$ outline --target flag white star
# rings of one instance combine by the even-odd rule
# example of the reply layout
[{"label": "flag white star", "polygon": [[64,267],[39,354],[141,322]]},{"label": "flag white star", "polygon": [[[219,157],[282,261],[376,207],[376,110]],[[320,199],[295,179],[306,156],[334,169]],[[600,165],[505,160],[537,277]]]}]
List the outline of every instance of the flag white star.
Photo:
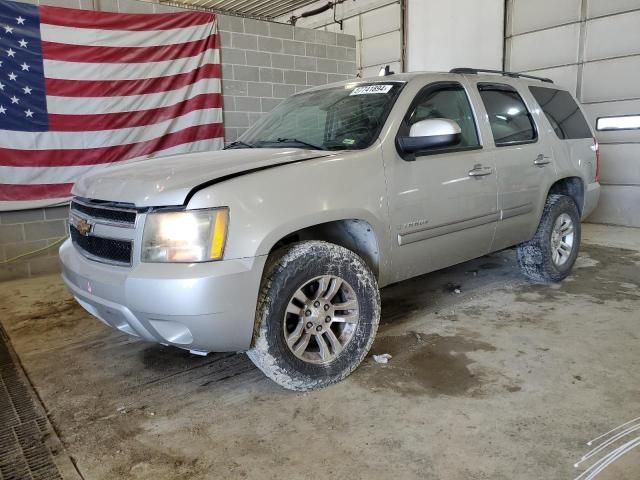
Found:
[{"label": "flag white star", "polygon": [[17,75],[13,72],[11,72],[8,76],[11,81],[15,81],[17,79]]},{"label": "flag white star", "polygon": [[7,51],[7,55],[10,57],[14,57],[15,55],[15,51],[13,51],[10,47]]},{"label": "flag white star", "polygon": [[22,17],[20,16],[16,18],[17,23],[20,25],[24,25],[25,19]]},{"label": "flag white star", "polygon": [[29,67],[27,63],[26,65],[26,62],[22,62],[24,63],[20,65],[22,69],[22,71],[29,71]]},{"label": "flag white star", "polygon": [[6,114],[6,108],[4,106],[0,105],[0,113],[2,114]]},{"label": "flag white star", "polygon": [[31,94],[32,90],[31,88],[27,86],[28,87],[23,87],[23,90],[25,94]]},{"label": "flag white star", "polygon": [[5,87],[5,86],[1,81],[0,83],[0,91],[3,91]]},{"label": "flag white star", "polygon": [[4,25],[5,33],[11,33],[12,35],[13,31],[13,27],[8,26]]},{"label": "flag white star", "polygon": [[19,99],[17,97],[13,96],[9,99],[11,100],[12,104],[16,104],[19,103]]},{"label": "flag white star", "polygon": [[22,39],[18,42],[20,46],[21,47],[22,47],[26,48],[28,44],[28,42],[23,39]]},{"label": "flag white star", "polygon": [[27,118],[32,118],[33,114],[33,112],[29,109],[25,111],[24,112]]},{"label": "flag white star", "polygon": [[3,61],[0,60],[0,67],[2,67]]}]

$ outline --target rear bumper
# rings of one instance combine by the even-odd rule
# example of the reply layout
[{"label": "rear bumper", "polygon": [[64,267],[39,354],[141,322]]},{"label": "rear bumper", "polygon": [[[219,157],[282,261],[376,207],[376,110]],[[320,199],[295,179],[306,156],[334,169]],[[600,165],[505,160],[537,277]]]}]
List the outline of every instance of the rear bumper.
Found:
[{"label": "rear bumper", "polygon": [[247,350],[250,346],[253,329],[258,291],[266,256],[197,264],[139,264],[131,268],[112,266],[88,260],[67,240],[60,249],[63,280],[78,302],[90,313],[106,324],[127,333],[147,340],[201,352]]},{"label": "rear bumper", "polygon": [[595,182],[587,185],[587,188],[585,193],[584,204],[582,214],[582,220],[586,219],[596,208],[599,200],[601,187],[599,183]]}]

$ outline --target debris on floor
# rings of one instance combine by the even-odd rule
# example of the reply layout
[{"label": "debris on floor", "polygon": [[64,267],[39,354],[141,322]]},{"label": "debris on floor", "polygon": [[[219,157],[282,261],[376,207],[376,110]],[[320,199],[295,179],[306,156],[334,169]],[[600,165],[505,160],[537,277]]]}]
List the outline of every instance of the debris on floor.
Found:
[{"label": "debris on floor", "polygon": [[373,355],[373,358],[376,363],[385,364],[389,363],[388,362],[392,357],[392,355],[385,353],[386,354],[377,355]]}]

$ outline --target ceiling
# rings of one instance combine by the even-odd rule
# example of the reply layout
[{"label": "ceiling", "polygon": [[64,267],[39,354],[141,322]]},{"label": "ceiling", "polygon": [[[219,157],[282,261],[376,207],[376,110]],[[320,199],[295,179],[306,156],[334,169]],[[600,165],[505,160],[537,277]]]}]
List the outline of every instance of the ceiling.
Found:
[{"label": "ceiling", "polygon": [[194,8],[203,8],[225,13],[267,19],[272,19],[279,16],[287,14],[299,8],[315,3],[318,0],[172,0],[166,1],[160,0],[160,3],[165,3],[177,6],[182,6]]}]

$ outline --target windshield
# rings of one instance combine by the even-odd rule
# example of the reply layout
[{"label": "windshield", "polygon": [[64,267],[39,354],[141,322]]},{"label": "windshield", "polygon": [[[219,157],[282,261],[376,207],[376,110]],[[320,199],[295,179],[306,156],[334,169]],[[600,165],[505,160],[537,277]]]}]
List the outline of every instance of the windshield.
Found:
[{"label": "windshield", "polygon": [[261,148],[294,147],[327,150],[364,149],[372,144],[377,137],[403,85],[403,83],[383,83],[353,84],[298,94],[287,99],[254,126],[241,136],[239,141],[231,144],[228,148]]}]

